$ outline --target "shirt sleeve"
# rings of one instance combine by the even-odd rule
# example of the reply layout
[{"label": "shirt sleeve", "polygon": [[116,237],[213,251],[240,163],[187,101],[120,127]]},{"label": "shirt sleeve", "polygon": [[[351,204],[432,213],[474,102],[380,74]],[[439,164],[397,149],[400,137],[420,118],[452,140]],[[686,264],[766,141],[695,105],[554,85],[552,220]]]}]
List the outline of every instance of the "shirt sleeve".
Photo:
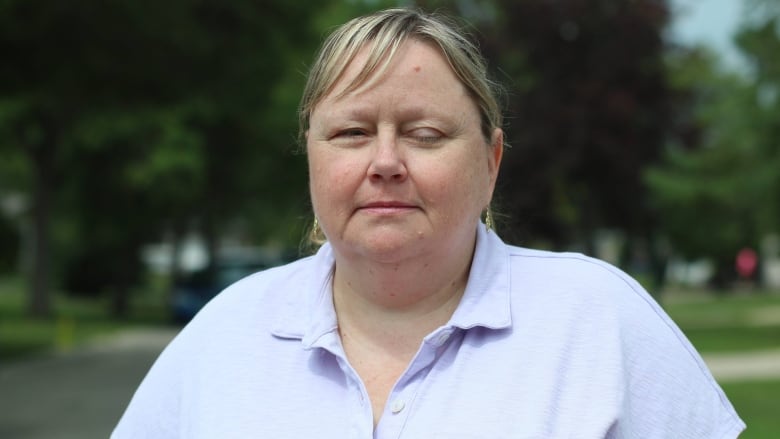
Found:
[{"label": "shirt sleeve", "polygon": [[137,438],[160,439],[175,438],[180,437],[181,402],[181,353],[183,348],[180,335],[168,345],[155,362],[137,389],[123,415],[111,435],[111,439],[133,439]]},{"label": "shirt sleeve", "polygon": [[623,415],[610,431],[609,438],[735,438],[745,429],[745,425],[708,369],[701,357],[679,328],[652,298],[632,279],[621,273],[621,277],[631,289],[616,300],[621,301],[621,341],[623,352],[625,391],[623,401]]}]

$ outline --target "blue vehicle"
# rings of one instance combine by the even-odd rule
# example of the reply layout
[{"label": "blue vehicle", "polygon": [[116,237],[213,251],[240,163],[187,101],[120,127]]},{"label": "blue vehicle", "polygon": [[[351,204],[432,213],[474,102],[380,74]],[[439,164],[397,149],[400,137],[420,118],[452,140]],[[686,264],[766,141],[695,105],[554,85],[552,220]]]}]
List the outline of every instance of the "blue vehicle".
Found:
[{"label": "blue vehicle", "polygon": [[174,285],[171,303],[171,311],[173,319],[177,322],[184,324],[191,320],[201,308],[226,287],[246,276],[284,263],[283,258],[264,253],[255,252],[221,256],[217,259],[211,268],[208,267],[190,272]]}]

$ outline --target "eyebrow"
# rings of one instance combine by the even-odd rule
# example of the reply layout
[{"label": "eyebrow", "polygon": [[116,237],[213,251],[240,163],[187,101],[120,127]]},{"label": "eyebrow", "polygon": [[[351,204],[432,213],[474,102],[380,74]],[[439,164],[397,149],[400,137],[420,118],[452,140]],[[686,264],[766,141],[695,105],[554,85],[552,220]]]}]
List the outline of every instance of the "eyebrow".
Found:
[{"label": "eyebrow", "polygon": [[[394,105],[392,109],[393,113],[403,115],[403,119],[434,119],[444,121],[450,119],[462,119],[462,115],[458,112],[448,111],[434,105],[421,105],[415,104],[405,105],[402,103],[398,105]],[[327,119],[339,118],[359,120],[376,117],[377,109],[374,105],[350,105],[337,109],[337,111],[329,111],[325,112]]]}]

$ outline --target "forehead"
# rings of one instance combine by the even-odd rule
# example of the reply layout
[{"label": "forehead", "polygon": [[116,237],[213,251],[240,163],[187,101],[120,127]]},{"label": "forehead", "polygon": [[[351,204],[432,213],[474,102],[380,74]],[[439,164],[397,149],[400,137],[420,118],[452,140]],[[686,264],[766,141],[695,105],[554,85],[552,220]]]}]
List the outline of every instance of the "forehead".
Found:
[{"label": "forehead", "polygon": [[411,39],[402,43],[394,50],[387,51],[378,59],[375,45],[364,45],[344,68],[317,107],[323,104],[331,105],[347,101],[354,103],[355,99],[370,94],[383,85],[395,91],[400,103],[417,98],[448,98],[453,99],[466,98],[472,100],[465,87],[456,75],[444,54],[435,44],[415,39]]}]

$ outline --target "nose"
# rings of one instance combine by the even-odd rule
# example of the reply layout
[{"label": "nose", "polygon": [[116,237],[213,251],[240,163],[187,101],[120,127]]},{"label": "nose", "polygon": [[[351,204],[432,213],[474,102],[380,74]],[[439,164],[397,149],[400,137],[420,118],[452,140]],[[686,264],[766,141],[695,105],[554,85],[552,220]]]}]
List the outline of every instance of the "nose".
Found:
[{"label": "nose", "polygon": [[368,170],[368,177],[373,181],[402,181],[406,179],[407,175],[407,169],[397,137],[396,133],[383,133],[377,136]]}]

